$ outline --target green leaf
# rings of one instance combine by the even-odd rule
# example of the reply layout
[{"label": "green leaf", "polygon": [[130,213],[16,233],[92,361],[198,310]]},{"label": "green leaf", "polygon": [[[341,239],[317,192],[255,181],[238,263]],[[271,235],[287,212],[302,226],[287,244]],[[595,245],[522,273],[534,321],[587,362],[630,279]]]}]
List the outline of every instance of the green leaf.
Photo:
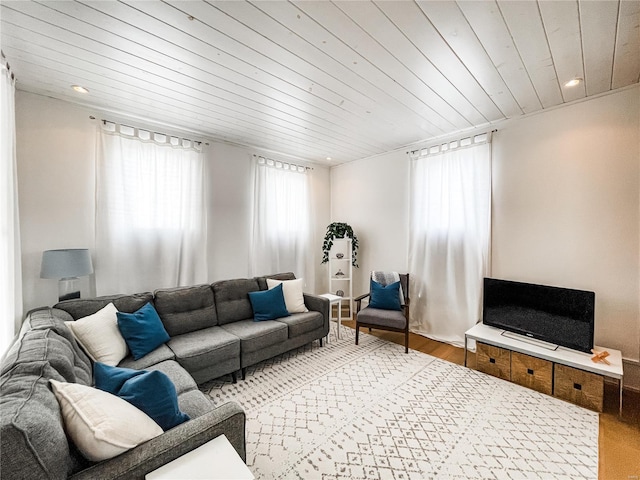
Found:
[{"label": "green leaf", "polygon": [[354,233],[352,227],[346,223],[340,222],[335,222],[328,225],[322,248],[323,252],[323,258],[321,263],[327,263],[329,260],[329,252],[333,244],[333,240],[337,238],[343,238],[347,237],[352,239],[352,265],[358,269],[357,259],[358,241],[357,237]]}]

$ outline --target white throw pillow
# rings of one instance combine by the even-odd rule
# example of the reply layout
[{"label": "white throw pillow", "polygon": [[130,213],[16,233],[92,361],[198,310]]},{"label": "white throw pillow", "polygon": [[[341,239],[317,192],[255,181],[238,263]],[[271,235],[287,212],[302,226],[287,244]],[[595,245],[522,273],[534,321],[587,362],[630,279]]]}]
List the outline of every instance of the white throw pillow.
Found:
[{"label": "white throw pillow", "polygon": [[299,279],[282,281],[267,278],[267,285],[269,289],[271,289],[282,283],[286,308],[289,313],[298,313],[309,312],[304,302],[303,289],[303,279]]},{"label": "white throw pillow", "polygon": [[92,315],[73,321],[64,322],[72,332],[74,336],[94,362],[100,362],[110,366],[116,366],[128,355],[128,347],[118,327],[116,314],[117,310],[113,303],[109,303],[108,305]]},{"label": "white throw pillow", "polygon": [[123,399],[104,391],[80,384],[59,382],[54,380],[49,380],[60,406],[66,430],[80,452],[88,459],[96,462],[105,460],[116,456],[163,433],[163,429],[144,413]]}]

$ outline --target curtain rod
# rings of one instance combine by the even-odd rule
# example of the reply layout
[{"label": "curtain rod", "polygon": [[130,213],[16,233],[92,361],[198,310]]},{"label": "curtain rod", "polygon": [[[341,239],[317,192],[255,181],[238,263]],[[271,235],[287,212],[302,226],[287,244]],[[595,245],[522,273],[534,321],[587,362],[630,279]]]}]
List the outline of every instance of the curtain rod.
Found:
[{"label": "curtain rod", "polygon": [[[167,137],[171,137],[180,138],[188,141],[201,146],[204,142],[204,145],[209,146],[209,143],[197,140],[193,140],[180,135],[158,132],[152,129],[141,127],[137,127],[130,125],[122,123],[104,119],[100,119],[103,125],[109,123],[122,126],[136,130],[140,130],[147,131],[154,134],[161,135]],[[95,120],[97,118],[91,115],[88,117],[92,120]]]},{"label": "curtain rod", "polygon": [[11,70],[10,63],[9,65],[8,60],[2,50],[0,50],[0,54],[2,61],[2,65],[6,68],[7,72],[9,75],[11,80],[15,82],[16,78],[14,74]]},{"label": "curtain rod", "polygon": [[482,132],[482,131],[472,134],[463,136],[458,138],[451,139],[439,142],[434,141],[434,142],[423,147],[412,150],[405,152],[408,154],[414,155],[422,150],[429,149],[436,146],[457,142],[459,143],[464,140],[473,138],[479,135],[492,134],[498,131],[497,129],[492,129],[494,130],[486,131]]},{"label": "curtain rod", "polygon": [[300,165],[290,162],[283,161],[279,160],[275,160],[264,156],[262,155],[253,154],[253,157],[258,159],[262,158],[266,161],[270,161],[274,163],[275,164],[276,162],[280,163],[284,165],[285,164],[295,167],[296,169],[301,168],[305,169],[305,171],[314,170],[314,169],[315,168],[304,165]]}]

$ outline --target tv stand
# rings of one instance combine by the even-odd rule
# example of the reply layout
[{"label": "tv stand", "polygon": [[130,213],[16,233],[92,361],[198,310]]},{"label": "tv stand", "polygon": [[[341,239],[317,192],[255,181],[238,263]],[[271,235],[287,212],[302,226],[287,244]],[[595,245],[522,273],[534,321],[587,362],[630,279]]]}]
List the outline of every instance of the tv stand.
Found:
[{"label": "tv stand", "polygon": [[[465,346],[464,365],[467,366],[468,339],[477,341],[476,360],[478,370],[597,411],[601,412],[603,404],[604,377],[617,379],[619,388],[619,413],[622,414],[622,399],[623,377],[622,356],[620,351],[607,348],[609,365],[602,363],[596,363],[591,360],[592,355],[563,347],[557,347],[554,351],[530,342],[529,338],[518,336],[514,338],[510,335],[504,335],[504,330],[478,323],[465,333]],[[601,346],[595,350],[605,350]]]},{"label": "tv stand", "polygon": [[504,330],[501,335],[510,338],[514,340],[523,342],[539,346],[548,350],[552,350],[554,351],[558,349],[558,345],[547,342],[533,338],[528,337],[512,332]]}]

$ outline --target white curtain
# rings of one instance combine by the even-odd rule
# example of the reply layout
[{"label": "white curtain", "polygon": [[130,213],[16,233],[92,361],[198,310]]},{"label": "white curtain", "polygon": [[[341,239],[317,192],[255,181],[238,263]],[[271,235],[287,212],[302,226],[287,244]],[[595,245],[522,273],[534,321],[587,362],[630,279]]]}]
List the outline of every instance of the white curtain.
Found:
[{"label": "white curtain", "polygon": [[485,134],[480,143],[462,147],[459,141],[427,150],[424,155],[411,159],[411,184],[409,262],[412,277],[411,330],[429,338],[459,346],[464,345],[464,333],[479,320],[481,312],[482,280],[490,267],[491,199],[491,155],[490,134]]},{"label": "white curtain", "polygon": [[253,159],[254,179],[254,201],[250,256],[250,275],[261,275],[292,271],[298,279],[303,277],[306,291],[313,291],[314,285],[310,257],[310,192],[308,178],[305,167],[258,157]]},{"label": "white curtain", "polygon": [[207,281],[207,236],[204,157],[199,145],[191,141],[110,123],[98,127],[97,144],[96,254],[95,271],[97,295],[151,291],[157,288],[199,284]]},{"label": "white curtain", "polygon": [[3,58],[1,67],[2,71],[0,75],[0,322],[1,326],[0,335],[0,356],[6,350],[15,334],[19,329],[23,311],[21,269],[21,258],[18,204],[16,149],[15,107],[15,81]]}]

